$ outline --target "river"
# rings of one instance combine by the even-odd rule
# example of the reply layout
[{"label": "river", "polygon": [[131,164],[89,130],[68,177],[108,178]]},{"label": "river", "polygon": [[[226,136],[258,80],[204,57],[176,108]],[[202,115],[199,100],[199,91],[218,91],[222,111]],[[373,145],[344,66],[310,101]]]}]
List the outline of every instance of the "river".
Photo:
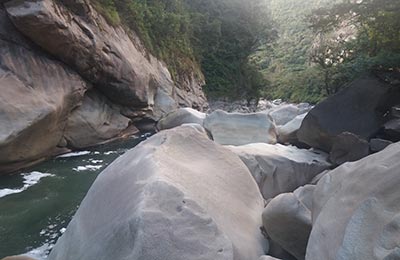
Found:
[{"label": "river", "polygon": [[149,133],[138,137],[122,140],[83,151],[69,153],[47,161],[21,173],[0,177],[0,259],[5,256],[25,253],[30,256],[41,259],[45,258],[58,238],[64,231],[79,205],[97,176],[102,170],[119,156],[149,136]]}]

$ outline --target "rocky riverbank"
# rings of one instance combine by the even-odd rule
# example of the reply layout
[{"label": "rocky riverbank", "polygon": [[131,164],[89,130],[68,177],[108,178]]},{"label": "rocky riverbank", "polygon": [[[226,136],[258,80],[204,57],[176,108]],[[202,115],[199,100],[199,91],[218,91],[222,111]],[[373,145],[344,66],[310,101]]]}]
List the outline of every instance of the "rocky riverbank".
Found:
[{"label": "rocky riverbank", "polygon": [[[357,80],[346,90],[313,107],[304,109],[304,105],[284,104],[256,113],[229,113],[219,110],[207,115],[189,108],[183,108],[168,114],[157,123],[160,132],[120,157],[99,175],[64,234],[59,240],[48,258],[52,260],[93,259],[190,260],[199,259],[259,260],[274,259],[292,260],[335,259],[395,259],[399,257],[398,200],[400,144],[396,138],[399,128],[392,127],[398,120],[399,86],[372,76]],[[282,139],[290,128],[292,138]]]},{"label": "rocky riverbank", "polygon": [[0,119],[2,126],[0,130],[0,174],[5,174],[34,164],[49,157],[65,152],[95,145],[136,133],[143,128],[150,129],[161,116],[181,106],[191,107],[201,110],[207,107],[206,99],[202,91],[203,79],[189,75],[180,75],[181,83],[174,82],[165,64],[148,53],[135,33],[120,26],[113,27],[86,1],[54,1],[50,0],[28,1],[13,1],[0,1]]}]

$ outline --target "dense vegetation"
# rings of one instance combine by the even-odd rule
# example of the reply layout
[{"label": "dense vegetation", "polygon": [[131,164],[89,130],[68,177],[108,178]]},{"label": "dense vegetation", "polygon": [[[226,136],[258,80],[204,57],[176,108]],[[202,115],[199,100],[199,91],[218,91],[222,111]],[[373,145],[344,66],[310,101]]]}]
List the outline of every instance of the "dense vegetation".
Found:
[{"label": "dense vegetation", "polygon": [[396,0],[364,0],[360,1],[346,0],[253,0],[249,1],[237,0],[93,0],[100,11],[105,15],[111,24],[122,24],[132,29],[138,34],[149,51],[166,62],[174,78],[178,83],[187,75],[193,72],[200,77],[202,70],[206,80],[206,90],[211,97],[227,97],[235,99],[264,97],[271,98],[281,98],[295,102],[306,101],[315,103],[327,96],[335,93],[348,82],[369,70],[380,68],[399,68],[400,22],[398,18],[400,1]]},{"label": "dense vegetation", "polygon": [[233,98],[245,98],[258,97],[266,82],[255,66],[251,65],[248,61],[248,57],[260,43],[266,42],[269,38],[269,25],[266,13],[267,9],[263,0],[244,1],[240,0],[94,0],[99,11],[103,13],[111,24],[116,25],[121,23],[136,31],[149,51],[166,62],[175,80],[179,83],[181,76],[201,69],[206,79],[206,90],[210,96],[223,96]]},{"label": "dense vegetation", "polygon": [[327,96],[335,93],[348,82],[366,72],[378,68],[393,68],[400,65],[399,52],[399,34],[400,30],[398,17],[400,1],[396,0],[331,1],[327,0],[270,0],[270,9],[280,38],[273,44],[265,45],[253,55],[253,59],[270,83],[270,87],[265,89],[264,94],[270,98],[281,98],[297,102],[304,101],[317,102]]}]

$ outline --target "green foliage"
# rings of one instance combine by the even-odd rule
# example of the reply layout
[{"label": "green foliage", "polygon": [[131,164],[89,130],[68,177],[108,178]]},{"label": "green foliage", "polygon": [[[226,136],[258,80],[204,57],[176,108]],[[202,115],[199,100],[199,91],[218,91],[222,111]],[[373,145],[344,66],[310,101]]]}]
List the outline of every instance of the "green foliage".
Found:
[{"label": "green foliage", "polygon": [[315,36],[313,32],[309,27],[309,23],[304,19],[311,14],[312,9],[332,5],[335,1],[327,0],[271,0],[269,7],[276,31],[278,35],[278,39],[274,42],[265,44],[254,53],[251,58],[252,60],[270,83],[269,87],[264,89],[263,94],[266,97],[272,99],[280,98],[294,102],[307,102],[316,103],[323,99],[326,95],[323,90],[323,76],[318,68],[311,64],[309,57]]},{"label": "green foliage", "polygon": [[236,98],[258,97],[260,90],[265,87],[266,82],[256,68],[249,63],[249,56],[257,45],[268,40],[269,33],[267,23],[266,10],[263,0],[244,1],[240,0],[94,0],[97,8],[111,24],[116,25],[119,21],[119,17],[123,24],[137,33],[148,50],[157,57],[165,61],[175,80],[179,83],[181,77],[200,70],[204,73],[206,81],[205,90],[212,96],[225,96]]},{"label": "green foliage", "polygon": [[98,12],[104,16],[108,23],[109,23],[114,26],[119,25],[121,21],[113,0],[96,0],[94,3],[95,7],[98,11]]},{"label": "green foliage", "polygon": [[[324,80],[325,90],[328,94],[334,94],[346,83],[365,72],[377,69],[383,70],[400,68],[400,21],[397,16],[400,11],[400,1],[396,0],[363,0],[361,1],[348,1],[335,5],[330,8],[322,8],[314,11],[309,17],[312,29],[324,43],[319,45],[315,50],[311,57],[313,62],[317,64],[323,72],[325,76]],[[342,30],[348,26],[354,29],[352,37],[339,37],[333,33]]]},{"label": "green foliage", "polygon": [[270,86],[264,90],[263,95],[269,98],[282,98],[286,100],[295,102],[306,101],[315,103],[338,91],[350,81],[364,73],[377,68],[381,69],[396,68],[400,67],[400,20],[397,16],[400,12],[400,0],[364,0],[360,1],[326,0],[271,0],[269,8],[271,12],[279,38],[276,42],[262,46],[252,57],[259,69],[270,82]]}]

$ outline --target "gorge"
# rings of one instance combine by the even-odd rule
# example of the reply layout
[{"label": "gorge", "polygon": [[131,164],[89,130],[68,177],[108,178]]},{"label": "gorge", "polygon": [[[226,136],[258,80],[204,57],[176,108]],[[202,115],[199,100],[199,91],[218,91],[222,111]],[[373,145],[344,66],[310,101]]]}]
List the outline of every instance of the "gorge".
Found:
[{"label": "gorge", "polygon": [[[159,260],[321,260],[378,260],[400,259],[399,215],[400,97],[400,25],[396,19],[400,6],[398,0],[327,1],[237,0],[0,0],[0,260]],[[351,31],[345,25],[349,20],[354,23]],[[306,3],[312,4],[315,10],[306,8]]]}]

